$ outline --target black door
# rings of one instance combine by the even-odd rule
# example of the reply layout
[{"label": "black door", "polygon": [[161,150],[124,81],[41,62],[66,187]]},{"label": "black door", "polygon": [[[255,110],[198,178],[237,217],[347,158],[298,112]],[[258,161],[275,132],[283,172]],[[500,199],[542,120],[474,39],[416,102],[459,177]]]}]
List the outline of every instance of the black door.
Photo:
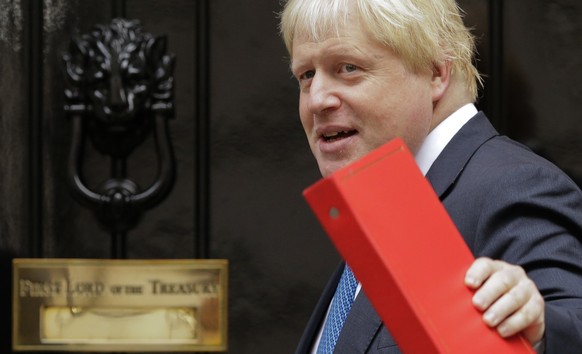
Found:
[{"label": "black door", "polygon": [[[301,196],[301,191],[320,177],[311,156],[297,116],[297,85],[291,77],[284,47],[278,35],[276,12],[280,11],[280,1],[178,0],[0,0],[0,282],[0,352],[11,352],[11,259],[16,258],[110,258],[116,256],[111,234],[101,226],[91,211],[75,202],[67,185],[67,157],[71,141],[71,123],[64,114],[64,75],[61,58],[73,37],[88,32],[93,25],[121,17],[140,20],[146,32],[168,36],[168,51],[176,55],[175,92],[176,117],[169,123],[176,161],[176,181],[169,195],[125,235],[125,257],[134,259],[173,258],[226,258],[230,260],[229,353],[292,353],[317,297],[338,258]],[[462,0],[467,23],[474,28],[479,44],[479,69],[487,75],[479,104],[501,131],[529,145],[558,164],[578,180],[582,180],[581,144],[582,120],[577,119],[582,92],[582,4],[577,0]],[[155,149],[149,140],[128,159],[127,173],[146,186],[151,180]],[[84,173],[90,183],[99,183],[110,174],[110,161],[89,148],[84,159]]]}]

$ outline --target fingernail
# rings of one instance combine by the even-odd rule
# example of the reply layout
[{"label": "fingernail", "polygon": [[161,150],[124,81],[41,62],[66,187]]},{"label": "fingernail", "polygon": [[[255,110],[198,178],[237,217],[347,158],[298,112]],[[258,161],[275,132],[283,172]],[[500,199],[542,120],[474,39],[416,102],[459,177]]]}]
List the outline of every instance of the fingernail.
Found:
[{"label": "fingernail", "polygon": [[474,296],[472,300],[474,305],[480,309],[484,308],[483,307],[483,301],[478,295]]},{"label": "fingernail", "polygon": [[465,279],[466,284],[472,286],[476,286],[477,284],[477,282],[475,278],[471,276],[467,276]]},{"label": "fingernail", "polygon": [[484,316],[484,320],[490,325],[495,326],[497,321],[496,320],[495,314],[491,312],[487,312]]}]

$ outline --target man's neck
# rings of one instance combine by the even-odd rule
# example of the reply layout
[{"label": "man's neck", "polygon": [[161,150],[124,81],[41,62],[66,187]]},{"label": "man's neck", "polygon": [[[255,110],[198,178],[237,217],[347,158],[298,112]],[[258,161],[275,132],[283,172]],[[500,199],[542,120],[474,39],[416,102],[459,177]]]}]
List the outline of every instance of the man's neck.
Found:
[{"label": "man's neck", "polygon": [[426,174],[434,162],[453,137],[471,118],[477,114],[477,108],[472,104],[466,104],[454,112],[444,120],[430,132],[415,155],[416,162],[423,174]]}]

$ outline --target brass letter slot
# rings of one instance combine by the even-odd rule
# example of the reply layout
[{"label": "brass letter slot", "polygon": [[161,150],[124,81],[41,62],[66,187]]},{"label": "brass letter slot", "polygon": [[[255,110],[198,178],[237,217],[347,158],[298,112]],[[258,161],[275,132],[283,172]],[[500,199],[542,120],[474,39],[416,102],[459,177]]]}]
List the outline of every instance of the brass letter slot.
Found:
[{"label": "brass letter slot", "polygon": [[227,347],[226,340],[227,322],[227,262],[223,260],[90,260],[68,259],[15,259],[13,265],[13,349],[19,351],[138,351],[142,352],[167,351],[225,351]]}]

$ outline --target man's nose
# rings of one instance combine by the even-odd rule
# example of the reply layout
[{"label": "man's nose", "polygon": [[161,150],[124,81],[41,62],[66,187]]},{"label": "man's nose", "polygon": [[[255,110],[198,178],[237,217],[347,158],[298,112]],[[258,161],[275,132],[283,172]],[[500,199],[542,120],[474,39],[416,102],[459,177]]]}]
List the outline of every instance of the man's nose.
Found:
[{"label": "man's nose", "polygon": [[337,87],[332,78],[324,74],[316,73],[312,79],[309,91],[309,108],[312,113],[318,114],[327,110],[337,108],[340,104],[340,100],[337,94]]}]

